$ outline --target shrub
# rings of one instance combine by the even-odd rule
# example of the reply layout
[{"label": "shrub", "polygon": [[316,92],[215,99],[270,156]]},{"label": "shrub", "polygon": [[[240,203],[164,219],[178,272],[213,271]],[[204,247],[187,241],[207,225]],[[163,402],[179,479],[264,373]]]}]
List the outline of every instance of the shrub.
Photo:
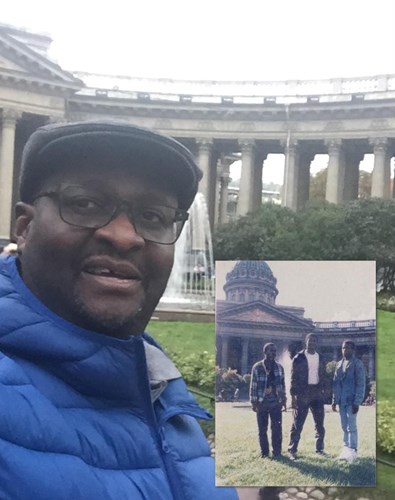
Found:
[{"label": "shrub", "polygon": [[395,452],[395,401],[380,401],[378,404],[378,420],[377,431],[378,445],[381,450],[385,452],[390,454]]},{"label": "shrub", "polygon": [[377,308],[383,310],[389,311],[391,312],[395,312],[395,296],[393,293],[385,292],[379,292],[377,295]]},{"label": "shrub", "polygon": [[211,354],[206,351],[195,353],[193,353],[186,356],[182,356],[176,353],[171,353],[172,360],[180,371],[186,381],[187,385],[204,390],[205,391],[214,397],[215,373],[215,363],[214,354]]},{"label": "shrub", "polygon": [[216,370],[216,390],[217,394],[221,394],[225,400],[232,400],[236,389],[242,390],[244,384],[243,379],[237,372],[237,370],[229,368],[227,369],[221,369],[217,367]]}]

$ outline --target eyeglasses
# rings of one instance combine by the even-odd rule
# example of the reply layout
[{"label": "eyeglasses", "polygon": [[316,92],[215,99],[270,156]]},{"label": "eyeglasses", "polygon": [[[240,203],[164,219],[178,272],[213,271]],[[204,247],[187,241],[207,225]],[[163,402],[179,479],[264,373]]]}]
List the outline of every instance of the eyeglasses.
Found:
[{"label": "eyeglasses", "polygon": [[154,204],[140,205],[112,199],[99,192],[75,185],[61,186],[56,190],[42,193],[36,196],[34,201],[42,197],[48,197],[56,199],[58,203],[59,215],[64,222],[73,226],[94,229],[102,228],[111,222],[119,213],[124,212],[132,223],[136,231],[144,240],[161,244],[169,245],[176,242],[189,215],[186,211],[177,208]]}]

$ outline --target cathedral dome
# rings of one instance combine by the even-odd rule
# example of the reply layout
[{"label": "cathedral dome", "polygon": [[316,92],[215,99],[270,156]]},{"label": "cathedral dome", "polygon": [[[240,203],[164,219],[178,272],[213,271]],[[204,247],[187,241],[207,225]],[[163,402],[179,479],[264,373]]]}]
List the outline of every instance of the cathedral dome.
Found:
[{"label": "cathedral dome", "polygon": [[274,305],[276,297],[278,293],[276,286],[277,281],[272,272],[268,264],[264,261],[238,261],[232,271],[226,275],[226,282],[224,286],[224,290],[226,294],[226,300],[234,302],[249,302],[258,300],[264,302]]}]

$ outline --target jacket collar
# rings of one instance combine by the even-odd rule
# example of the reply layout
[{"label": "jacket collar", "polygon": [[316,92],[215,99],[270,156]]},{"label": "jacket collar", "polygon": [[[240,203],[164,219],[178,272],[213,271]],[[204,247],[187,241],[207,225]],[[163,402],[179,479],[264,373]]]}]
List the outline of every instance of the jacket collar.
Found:
[{"label": "jacket collar", "polygon": [[[150,397],[147,362],[145,353],[144,340],[152,341],[144,335],[130,337],[124,340],[104,335],[78,327],[57,316],[39,301],[25,285],[19,274],[14,257],[0,258],[0,350],[12,358],[19,358],[31,362],[62,380],[79,392],[89,397],[116,401],[126,404],[131,401],[138,405],[142,405],[142,399]],[[138,379],[138,384],[132,383]]]}]

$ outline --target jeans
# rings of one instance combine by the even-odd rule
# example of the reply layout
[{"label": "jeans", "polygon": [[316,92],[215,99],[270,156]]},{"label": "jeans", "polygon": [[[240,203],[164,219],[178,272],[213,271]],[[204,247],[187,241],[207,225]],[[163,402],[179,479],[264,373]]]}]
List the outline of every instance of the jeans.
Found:
[{"label": "jeans", "polygon": [[324,451],[324,437],[325,435],[324,420],[325,415],[323,399],[318,390],[315,386],[312,387],[308,386],[304,394],[297,397],[296,404],[293,415],[293,422],[290,434],[290,441],[288,449],[291,453],[296,453],[305,421],[309,410],[310,409],[312,413],[315,425],[316,451]]},{"label": "jeans", "polygon": [[259,440],[262,456],[269,456],[269,446],[267,434],[269,417],[270,415],[271,427],[271,439],[273,454],[277,455],[281,453],[282,441],[282,420],[281,405],[277,404],[269,408],[265,409],[261,407],[257,412],[257,419],[259,434]]},{"label": "jeans", "polygon": [[344,435],[343,438],[344,442],[344,446],[350,448],[357,450],[358,446],[358,442],[357,423],[356,425],[357,417],[357,413],[353,414],[352,409],[352,405],[339,405],[339,411],[341,420],[341,424]]}]

